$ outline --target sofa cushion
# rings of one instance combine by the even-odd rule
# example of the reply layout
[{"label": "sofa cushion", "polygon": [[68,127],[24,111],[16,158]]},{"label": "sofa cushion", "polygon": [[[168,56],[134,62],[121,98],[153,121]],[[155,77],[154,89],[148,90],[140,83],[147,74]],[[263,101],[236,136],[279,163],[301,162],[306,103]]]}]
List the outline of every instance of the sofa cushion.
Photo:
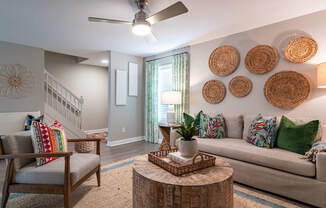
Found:
[{"label": "sofa cushion", "polygon": [[241,115],[235,115],[223,114],[225,122],[226,137],[231,138],[236,138],[240,139],[242,138],[243,126],[243,116]]},{"label": "sofa cushion", "polygon": [[215,140],[209,139],[204,139],[200,138],[198,141],[198,147],[199,151],[205,152],[234,159],[243,161],[259,165],[292,173],[299,175],[313,177],[316,175],[315,164],[300,158],[302,156],[299,154],[276,148],[270,149],[257,147],[246,142],[245,140],[233,139],[232,138]]},{"label": "sofa cushion", "polygon": [[[64,157],[60,157],[53,161],[42,166],[36,166],[35,162],[28,165],[20,169],[16,174],[14,180],[15,183],[34,184],[39,184],[64,185],[64,176],[65,162]],[[100,163],[100,157],[95,154],[73,154],[70,159],[71,177],[71,183],[74,184],[92,170],[96,168]]]},{"label": "sofa cushion", "polygon": [[[34,153],[31,136],[31,132],[29,131],[20,131],[22,132],[11,133],[13,134],[5,135],[1,136],[1,140],[3,148],[4,154],[28,153]],[[35,159],[29,158],[20,158],[14,160],[15,168],[16,170],[19,169],[24,166],[35,161]]]}]

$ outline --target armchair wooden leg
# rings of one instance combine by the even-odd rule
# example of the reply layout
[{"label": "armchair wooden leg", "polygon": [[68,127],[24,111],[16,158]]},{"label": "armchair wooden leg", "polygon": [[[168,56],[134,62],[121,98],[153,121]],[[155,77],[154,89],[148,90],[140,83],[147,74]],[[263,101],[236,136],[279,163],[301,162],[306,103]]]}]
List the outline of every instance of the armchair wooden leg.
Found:
[{"label": "armchair wooden leg", "polygon": [[70,166],[70,157],[65,157],[65,172],[64,189],[64,208],[70,208],[71,206],[71,183]]},{"label": "armchair wooden leg", "polygon": [[6,172],[5,179],[3,186],[2,195],[2,199],[1,208],[5,208],[8,201],[9,195],[9,185],[11,184],[13,175],[14,160],[13,159],[9,159],[7,168]]},{"label": "armchair wooden leg", "polygon": [[6,208],[6,206],[9,196],[8,188],[7,187],[3,187],[3,192],[2,197],[3,195],[1,206],[1,208]]},{"label": "armchair wooden leg", "polygon": [[98,169],[96,173],[98,186],[100,187],[101,185],[101,167],[99,164]]},{"label": "armchair wooden leg", "polygon": [[70,190],[68,191],[65,190],[64,197],[64,208],[70,208],[71,206],[71,191]]}]

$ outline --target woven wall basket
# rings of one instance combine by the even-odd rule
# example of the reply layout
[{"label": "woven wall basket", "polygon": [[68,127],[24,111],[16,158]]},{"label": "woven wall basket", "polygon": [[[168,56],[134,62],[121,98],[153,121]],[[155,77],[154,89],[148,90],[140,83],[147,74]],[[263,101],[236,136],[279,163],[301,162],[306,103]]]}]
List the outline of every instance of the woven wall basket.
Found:
[{"label": "woven wall basket", "polygon": [[236,97],[244,97],[249,94],[252,88],[252,84],[251,80],[244,76],[235,76],[229,83],[229,90],[233,96],[234,95]]},{"label": "woven wall basket", "polygon": [[309,37],[305,36],[301,36],[294,39],[290,41],[284,50],[284,55],[288,61],[292,62],[293,63],[303,63],[309,60],[313,57],[314,57],[317,52],[318,48],[318,46],[317,42],[313,39]]},{"label": "woven wall basket", "polygon": [[208,103],[215,104],[219,103],[224,99],[226,92],[225,86],[224,85],[221,81],[215,80],[210,80],[205,83],[202,89],[202,93],[203,97]]},{"label": "woven wall basket", "polygon": [[258,45],[250,50],[247,54],[245,60],[245,65],[248,71],[255,74],[263,74],[268,72],[274,69],[279,60],[277,50],[274,48],[268,45]]},{"label": "woven wall basket", "polygon": [[311,87],[309,79],[302,74],[294,71],[283,71],[275,74],[270,77],[266,82],[264,88],[264,95],[268,102],[277,107],[285,109],[291,109],[296,107],[303,103],[306,99],[307,100],[311,91]]},{"label": "woven wall basket", "polygon": [[240,58],[240,56],[237,50],[231,46],[223,46],[216,48],[211,54],[209,58],[209,67],[213,74],[217,75],[218,76],[226,76],[234,72],[237,68],[239,64]]}]

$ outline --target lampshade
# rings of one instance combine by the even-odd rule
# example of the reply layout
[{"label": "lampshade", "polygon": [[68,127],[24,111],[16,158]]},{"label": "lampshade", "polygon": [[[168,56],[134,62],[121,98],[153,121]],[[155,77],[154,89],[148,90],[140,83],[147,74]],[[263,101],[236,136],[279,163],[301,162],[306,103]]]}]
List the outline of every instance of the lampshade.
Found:
[{"label": "lampshade", "polygon": [[168,105],[175,104],[181,104],[181,92],[179,91],[166,91],[161,93],[161,104],[170,104]]},{"label": "lampshade", "polygon": [[317,70],[317,82],[318,88],[326,88],[326,62],[324,63],[322,63],[318,65]]}]

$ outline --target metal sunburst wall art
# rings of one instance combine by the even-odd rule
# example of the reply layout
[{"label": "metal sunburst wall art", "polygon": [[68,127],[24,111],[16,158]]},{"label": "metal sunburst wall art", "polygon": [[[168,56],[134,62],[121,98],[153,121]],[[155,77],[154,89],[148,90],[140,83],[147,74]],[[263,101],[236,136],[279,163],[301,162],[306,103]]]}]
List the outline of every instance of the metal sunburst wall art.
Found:
[{"label": "metal sunburst wall art", "polygon": [[32,93],[33,88],[34,84],[34,78],[32,72],[24,66],[17,64],[13,64],[15,65],[0,65],[0,96],[5,96],[5,97],[17,99],[25,97]]}]

